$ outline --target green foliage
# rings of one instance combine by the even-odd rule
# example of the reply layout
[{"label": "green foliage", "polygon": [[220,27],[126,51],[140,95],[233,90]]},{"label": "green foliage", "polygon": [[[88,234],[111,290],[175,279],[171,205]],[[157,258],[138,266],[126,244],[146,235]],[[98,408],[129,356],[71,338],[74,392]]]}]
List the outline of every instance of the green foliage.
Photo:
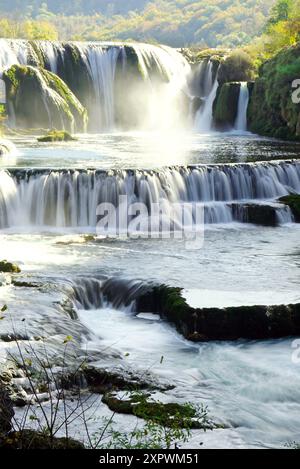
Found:
[{"label": "green foliage", "polygon": [[[225,5],[223,0],[215,0],[208,2],[204,0],[136,0],[109,0],[91,0],[71,2],[67,0],[59,2],[55,0],[48,0],[46,4],[41,1],[15,1],[1,3],[0,10],[16,19],[25,16],[26,28],[22,21],[17,28],[9,28],[10,32],[0,24],[0,29],[5,37],[11,36],[18,37],[43,38],[48,32],[52,40],[57,33],[60,39],[65,40],[73,39],[80,40],[132,40],[164,43],[177,47],[187,46],[193,44],[211,47],[223,46],[230,47],[237,47],[248,43],[264,28],[270,9],[276,0],[228,0]],[[41,28],[36,32],[35,28],[41,21]],[[50,31],[49,26],[54,29]]]},{"label": "green foliage", "polygon": [[291,46],[297,43],[300,38],[300,0],[277,0],[277,1],[271,11],[270,17],[264,29],[264,33],[251,44],[247,49],[250,55],[254,57],[258,66],[262,64],[267,59],[275,55],[278,51],[287,46]]},{"label": "green foliage", "polygon": [[300,61],[299,59],[300,47],[299,43],[287,48],[286,47],[261,66],[258,79],[256,80],[248,110],[248,116],[250,128],[253,132],[263,135],[293,140],[300,138],[299,104],[293,102],[292,97],[292,82],[300,77]]}]

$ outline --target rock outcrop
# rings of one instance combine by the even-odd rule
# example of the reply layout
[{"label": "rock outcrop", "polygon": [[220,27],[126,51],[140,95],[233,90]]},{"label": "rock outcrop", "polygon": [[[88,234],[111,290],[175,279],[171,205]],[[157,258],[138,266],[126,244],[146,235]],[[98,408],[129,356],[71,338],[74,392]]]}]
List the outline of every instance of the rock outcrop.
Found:
[{"label": "rock outcrop", "polygon": [[87,123],[87,112],[76,97],[70,90],[66,84],[56,75],[43,69],[30,66],[24,66],[14,65],[2,75],[5,82],[9,117],[16,127],[26,128],[55,128],[60,130],[77,131],[84,131]]},{"label": "rock outcrop", "polygon": [[300,304],[280,305],[260,305],[217,308],[194,308],[190,306],[183,296],[181,289],[161,285],[150,289],[137,300],[137,312],[143,312],[152,311],[158,313],[166,320],[175,326],[179,333],[189,340],[197,342],[215,340],[236,340],[241,338],[258,340],[300,335]]},{"label": "rock outcrop", "polygon": [[239,82],[228,82],[220,86],[214,103],[214,108],[213,112],[214,118],[214,122],[217,129],[222,131],[227,130],[233,127],[236,120],[238,108],[239,97],[241,85]]}]

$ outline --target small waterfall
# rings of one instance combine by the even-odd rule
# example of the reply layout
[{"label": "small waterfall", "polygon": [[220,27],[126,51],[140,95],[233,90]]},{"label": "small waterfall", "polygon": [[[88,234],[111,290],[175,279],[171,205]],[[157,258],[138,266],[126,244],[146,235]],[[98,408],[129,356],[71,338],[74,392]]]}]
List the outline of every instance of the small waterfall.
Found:
[{"label": "small waterfall", "polygon": [[199,132],[210,132],[213,128],[213,105],[216,98],[217,93],[219,85],[218,82],[218,72],[213,81],[213,62],[209,61],[204,81],[204,90],[208,93],[205,98],[204,104],[198,111],[196,115],[195,122],[195,130]]},{"label": "small waterfall", "polygon": [[112,278],[105,278],[101,279],[90,277],[83,277],[81,278],[77,278],[71,282],[73,294],[71,295],[71,299],[77,309],[83,309],[87,310],[94,309],[98,309],[110,306],[116,309],[121,309],[130,307],[130,310],[134,310],[135,300],[149,289],[150,284],[146,284],[142,281],[116,277]]},{"label": "small waterfall", "polygon": [[241,82],[238,106],[237,116],[234,128],[239,131],[247,131],[247,112],[249,100],[249,94],[248,83],[246,82]]},{"label": "small waterfall", "polygon": [[[174,204],[187,204],[202,203],[204,207],[205,223],[228,223],[234,221],[244,221],[233,206],[256,202],[268,204],[291,192],[300,192],[300,163],[296,161],[281,162],[216,165],[202,165],[195,167],[182,167],[166,168],[159,171],[113,171],[107,172],[96,170],[79,171],[75,170],[26,170],[18,169],[0,172],[0,227],[13,226],[18,227],[88,227],[95,229],[97,221],[96,211],[98,204],[105,202],[119,208],[123,215],[126,229],[130,218],[126,209],[120,203],[120,196],[126,196],[129,207],[137,202],[141,202],[148,207],[150,217],[156,217],[151,211],[154,203],[159,205],[166,217],[173,213],[171,229],[176,230],[180,223],[177,213],[171,212]],[[159,224],[158,231],[162,228]],[[282,208],[280,212],[287,210]]]}]

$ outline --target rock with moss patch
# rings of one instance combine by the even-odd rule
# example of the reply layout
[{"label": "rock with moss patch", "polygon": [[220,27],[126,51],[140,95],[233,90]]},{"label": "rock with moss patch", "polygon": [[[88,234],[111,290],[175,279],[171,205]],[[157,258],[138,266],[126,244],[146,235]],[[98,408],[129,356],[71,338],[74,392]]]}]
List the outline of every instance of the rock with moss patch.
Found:
[{"label": "rock with moss patch", "polygon": [[174,403],[164,403],[153,400],[149,394],[132,392],[125,396],[119,397],[117,393],[108,393],[103,396],[102,400],[109,408],[113,412],[136,416],[147,421],[149,420],[165,427],[171,427],[195,429],[212,429],[212,424],[207,421],[205,409],[200,412],[189,403],[184,404]]},{"label": "rock with moss patch", "polygon": [[175,326],[178,331],[187,339],[193,341],[227,340],[248,339],[266,339],[300,335],[300,304],[278,305],[260,305],[217,308],[195,308],[190,306],[184,297],[182,289],[160,285],[151,288],[137,299],[136,304],[137,312],[146,312],[150,311],[158,313],[166,320]]},{"label": "rock with moss patch", "polygon": [[6,87],[6,93],[10,117],[15,120],[15,125],[18,127],[67,129],[69,131],[85,131],[87,123],[87,112],[86,110],[64,82],[56,75],[41,68],[37,68],[30,66],[26,66],[14,65],[8,70],[4,72],[3,77]]},{"label": "rock with moss patch", "polygon": [[297,223],[300,223],[300,195],[298,194],[292,194],[279,198],[279,202],[288,206],[289,206],[293,214],[294,218]]},{"label": "rock with moss patch", "polygon": [[49,132],[44,136],[37,138],[37,139],[40,143],[57,142],[67,142],[76,141],[77,139],[70,134],[70,133],[66,131],[61,131],[53,130]]},{"label": "rock with moss patch", "polygon": [[227,130],[233,127],[235,123],[237,115],[239,98],[241,85],[239,82],[231,82],[229,83],[225,83],[219,88],[214,104],[213,112],[214,120],[215,125],[218,130]]},{"label": "rock with moss patch", "polygon": [[7,261],[8,260],[4,260],[0,261],[0,272],[9,273],[20,273],[21,271],[20,267],[17,265]]}]

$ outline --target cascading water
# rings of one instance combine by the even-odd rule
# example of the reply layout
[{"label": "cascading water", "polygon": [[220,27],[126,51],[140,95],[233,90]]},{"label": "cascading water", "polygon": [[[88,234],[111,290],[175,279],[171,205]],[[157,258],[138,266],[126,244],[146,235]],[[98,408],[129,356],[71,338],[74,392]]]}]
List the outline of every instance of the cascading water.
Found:
[{"label": "cascading water", "polygon": [[208,132],[212,130],[213,126],[213,105],[216,98],[217,92],[219,86],[218,79],[218,72],[213,79],[213,63],[209,60],[206,72],[204,76],[204,83],[203,88],[205,92],[204,102],[198,111],[195,118],[195,129],[200,132]]},{"label": "cascading water", "polygon": [[[133,93],[132,102],[141,103],[141,110],[137,104],[134,112],[139,114],[139,126],[156,130],[171,129],[181,123],[185,102],[188,98],[187,78],[190,72],[190,66],[183,56],[178,52],[168,47],[145,44],[91,43],[65,43],[41,41],[35,41],[35,48],[29,41],[12,41],[1,39],[0,48],[0,79],[3,72],[14,64],[24,64],[44,67],[57,74],[63,79],[78,98],[82,98],[89,111],[91,128],[98,131],[109,130],[114,130],[116,126],[116,108],[120,103],[116,101],[116,73],[118,68],[121,79],[122,93],[118,98],[119,102],[128,98],[128,93]],[[139,91],[136,85],[132,91],[128,86],[132,77],[133,63],[135,77],[140,83]],[[92,83],[91,89],[87,80]],[[128,50],[130,58],[126,56]],[[80,77],[73,75],[80,73]]]},{"label": "cascading water", "polygon": [[0,39],[0,78],[2,78],[3,71],[11,67],[12,65],[17,64],[26,65],[28,58],[28,45],[27,41],[17,40],[12,40]]},{"label": "cascading water", "polygon": [[238,105],[237,116],[234,128],[235,128],[235,130],[243,132],[247,131],[247,112],[249,100],[249,91],[247,82],[241,82],[239,98]]},{"label": "cascading water", "polygon": [[[245,213],[237,210],[236,206],[255,202],[273,204],[276,199],[291,192],[300,192],[300,164],[296,161],[250,164],[224,165],[206,165],[188,168],[184,167],[167,168],[160,171],[116,171],[106,172],[94,170],[79,171],[63,170],[59,171],[51,170],[21,170],[1,171],[0,200],[1,227],[14,226],[40,227],[44,226],[65,227],[95,227],[97,222],[96,212],[98,204],[105,202],[117,207],[120,203],[120,196],[126,196],[128,205],[140,202],[146,205],[151,216],[152,204],[159,204],[165,215],[169,214],[173,204],[192,203],[199,202],[204,204],[205,223],[226,223],[234,221],[245,221]],[[274,204],[275,210],[284,213],[283,221],[292,221],[291,212],[284,206]],[[174,215],[174,230],[178,221]],[[128,221],[126,215],[125,226]]]}]

